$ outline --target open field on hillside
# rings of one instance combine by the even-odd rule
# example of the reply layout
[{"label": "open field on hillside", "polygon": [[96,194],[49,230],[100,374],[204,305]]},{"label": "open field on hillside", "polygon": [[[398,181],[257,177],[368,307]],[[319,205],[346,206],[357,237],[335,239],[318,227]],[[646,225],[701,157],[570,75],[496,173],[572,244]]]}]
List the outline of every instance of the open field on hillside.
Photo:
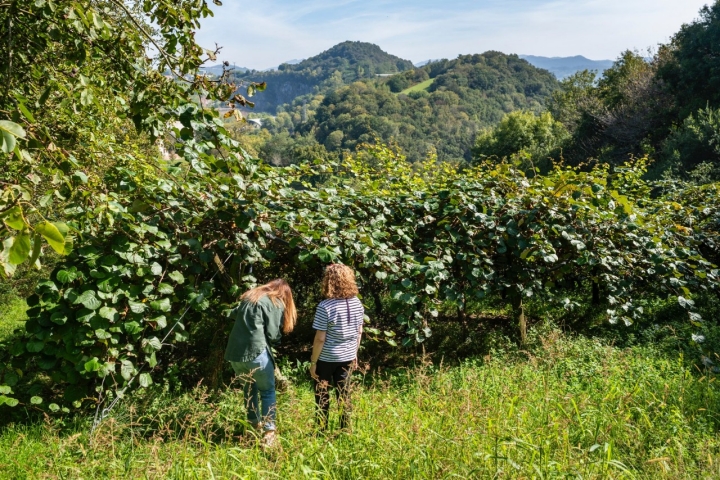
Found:
[{"label": "open field on hillside", "polygon": [[400,93],[404,94],[408,94],[413,92],[428,91],[431,86],[434,82],[434,79],[429,79],[425,81],[417,84],[409,88],[404,90]]}]

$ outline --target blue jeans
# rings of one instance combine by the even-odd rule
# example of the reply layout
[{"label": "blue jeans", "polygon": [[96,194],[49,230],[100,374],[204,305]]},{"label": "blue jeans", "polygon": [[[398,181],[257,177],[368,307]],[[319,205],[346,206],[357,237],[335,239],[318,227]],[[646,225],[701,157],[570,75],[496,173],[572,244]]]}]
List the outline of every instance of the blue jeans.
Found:
[{"label": "blue jeans", "polygon": [[[263,428],[266,432],[275,430],[276,408],[276,397],[275,386],[274,363],[265,349],[257,358],[248,362],[230,362],[236,374],[241,377],[246,405],[248,421],[255,426],[263,422]],[[261,411],[258,407],[258,395],[262,406]]]}]

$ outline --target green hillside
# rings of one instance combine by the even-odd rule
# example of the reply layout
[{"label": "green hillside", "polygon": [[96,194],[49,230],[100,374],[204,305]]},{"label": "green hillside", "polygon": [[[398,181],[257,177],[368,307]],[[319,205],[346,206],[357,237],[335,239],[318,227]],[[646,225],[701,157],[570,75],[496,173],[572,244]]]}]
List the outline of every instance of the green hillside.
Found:
[{"label": "green hillside", "polygon": [[387,78],[356,82],[310,99],[304,98],[287,107],[270,126],[272,132],[310,136],[330,152],[355,149],[358,144],[378,139],[397,142],[412,161],[423,158],[430,152],[437,152],[439,160],[460,161],[472,159],[471,149],[476,135],[480,129],[496,124],[508,113],[517,110],[541,111],[546,101],[559,84],[552,74],[534,67],[517,56],[494,52],[487,52],[483,54],[462,56],[454,60],[443,60]]},{"label": "green hillside", "polygon": [[359,42],[346,41],[335,46],[324,52],[293,65],[286,63],[279,66],[278,70],[261,72],[251,71],[236,75],[238,80],[261,82],[267,82],[267,90],[254,99],[256,105],[255,110],[261,112],[275,113],[278,106],[291,102],[297,97],[320,91],[335,89],[358,80],[373,78],[379,74],[391,74],[413,69],[412,62],[387,53],[374,44]]}]

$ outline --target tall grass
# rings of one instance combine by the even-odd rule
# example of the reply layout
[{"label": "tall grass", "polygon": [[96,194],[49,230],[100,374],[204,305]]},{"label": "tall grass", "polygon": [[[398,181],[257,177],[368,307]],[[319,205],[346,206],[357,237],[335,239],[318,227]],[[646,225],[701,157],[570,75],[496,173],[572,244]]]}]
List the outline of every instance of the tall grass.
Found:
[{"label": "tall grass", "polygon": [[407,368],[358,378],[354,399],[354,432],[347,434],[316,435],[313,430],[313,398],[309,383],[296,372],[296,382],[279,396],[281,448],[263,454],[251,434],[243,434],[242,394],[233,387],[212,395],[200,388],[185,394],[150,391],[126,403],[90,438],[88,419],[67,425],[51,420],[26,426],[12,425],[0,434],[0,478],[397,478],[720,478],[720,391],[714,379],[689,370],[682,358],[665,356],[651,347],[615,348],[596,340],[567,337],[553,330],[542,339],[542,346],[519,357],[502,355],[448,367],[421,363]]},{"label": "tall grass", "polygon": [[10,337],[15,330],[21,328],[27,319],[26,312],[28,307],[24,299],[14,297],[6,302],[0,303],[0,343]]}]

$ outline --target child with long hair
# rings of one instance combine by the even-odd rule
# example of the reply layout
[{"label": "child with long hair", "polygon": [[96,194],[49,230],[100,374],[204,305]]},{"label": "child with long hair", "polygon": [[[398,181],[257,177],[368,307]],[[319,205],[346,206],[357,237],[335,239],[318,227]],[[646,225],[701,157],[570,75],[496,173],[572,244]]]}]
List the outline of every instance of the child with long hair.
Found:
[{"label": "child with long hair", "polygon": [[234,309],[231,315],[235,322],[228,341],[224,358],[230,362],[236,374],[242,376],[244,396],[247,408],[247,419],[253,427],[263,429],[262,445],[268,447],[274,444],[276,437],[276,421],[275,361],[270,346],[280,340],[282,333],[292,333],[297,318],[297,314],[291,290],[287,282],[281,278],[249,290],[242,295],[240,304]]}]

